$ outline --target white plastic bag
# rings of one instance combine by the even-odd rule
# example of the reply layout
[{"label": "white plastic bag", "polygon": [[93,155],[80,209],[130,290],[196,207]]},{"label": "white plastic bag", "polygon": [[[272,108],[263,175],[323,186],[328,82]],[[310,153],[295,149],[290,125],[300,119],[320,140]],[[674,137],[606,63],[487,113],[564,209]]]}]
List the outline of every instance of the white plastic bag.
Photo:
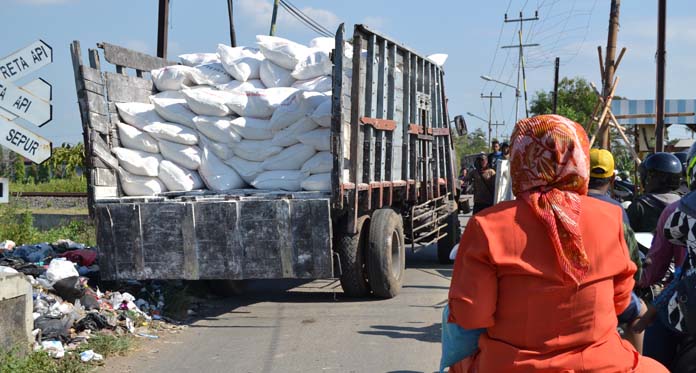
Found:
[{"label": "white plastic bag", "polygon": [[330,129],[326,128],[321,128],[306,133],[298,136],[298,139],[301,143],[313,146],[317,151],[330,151]]},{"label": "white plastic bag", "polygon": [[222,64],[218,62],[208,63],[193,67],[190,74],[194,83],[198,85],[215,85],[228,83],[232,80],[231,76],[226,72]]},{"label": "white plastic bag", "polygon": [[332,111],[332,100],[328,99],[318,106],[311,115],[311,119],[320,126],[325,127],[331,127]]},{"label": "white plastic bag", "polygon": [[129,196],[150,196],[162,193],[167,191],[166,186],[156,177],[140,176],[132,174],[122,168],[119,167],[119,177],[124,193]]},{"label": "white plastic bag", "polygon": [[333,166],[333,158],[331,153],[326,151],[316,153],[312,158],[311,158],[304,163],[301,170],[310,174],[315,174],[326,173],[331,171]]},{"label": "white plastic bag", "polygon": [[198,136],[195,130],[185,126],[173,123],[163,122],[150,124],[144,127],[143,130],[159,140],[165,140],[187,145],[195,145],[198,141]]},{"label": "white plastic bag", "polygon": [[219,43],[217,51],[224,68],[233,78],[239,81],[246,81],[250,79],[258,79],[260,65],[264,58],[262,53],[257,48],[239,47],[232,47]]},{"label": "white plastic bag", "polygon": [[222,160],[230,159],[234,154],[231,148],[225,143],[217,142],[206,136],[201,134],[199,138],[199,143],[202,148],[206,148],[210,150],[217,156]]},{"label": "white plastic bag", "polygon": [[301,190],[301,183],[307,176],[307,174],[300,171],[267,171],[258,175],[256,179],[251,183],[255,188],[269,190],[276,190],[297,191]]},{"label": "white plastic bag", "polygon": [[170,191],[189,191],[202,188],[204,185],[200,177],[196,171],[192,171],[181,167],[172,162],[164,159],[160,164],[159,169],[159,178]]},{"label": "white plastic bag", "polygon": [[297,91],[296,89],[284,87],[285,88],[270,88],[262,90],[251,90],[244,92],[233,91],[229,92],[229,99],[227,103],[230,109],[242,117],[264,118],[270,118],[277,107],[286,99]]},{"label": "white plastic bag", "polygon": [[190,78],[191,74],[191,67],[182,65],[173,65],[171,66],[166,66],[162,68],[151,71],[151,77],[158,91],[166,91],[170,90],[173,91],[180,90],[183,85],[190,85],[192,82]]},{"label": "white plastic bag", "polygon": [[224,161],[228,165],[235,169],[240,176],[246,183],[250,184],[260,173],[264,171],[262,165],[263,162],[259,162],[249,161],[236,156]]},{"label": "white plastic bag", "polygon": [[274,63],[270,60],[266,59],[261,63],[260,70],[260,78],[264,85],[269,88],[278,87],[290,87],[295,81],[291,74],[292,72]]},{"label": "white plastic bag", "polygon": [[313,156],[316,152],[312,146],[303,144],[297,144],[286,148],[276,155],[268,158],[263,162],[262,167],[266,170],[299,170],[305,162]]},{"label": "white plastic bag", "polygon": [[249,161],[262,162],[268,158],[281,152],[284,148],[272,145],[271,140],[243,140],[233,147],[233,152],[239,157]]},{"label": "white plastic bag", "polygon": [[187,105],[185,96],[180,91],[164,91],[150,97],[150,101],[154,106],[156,112],[167,121],[178,124],[184,125],[188,127],[196,128],[192,118],[197,115],[189,109]]},{"label": "white plastic bag", "polygon": [[447,60],[449,55],[440,53],[438,54],[432,54],[426,57],[440,67],[443,67]]},{"label": "white plastic bag", "polygon": [[129,149],[118,147],[116,147],[111,150],[119,161],[119,165],[129,172],[142,176],[158,176],[159,163],[162,161],[162,157],[158,154],[149,153],[138,150]]},{"label": "white plastic bag", "polygon": [[57,258],[50,261],[46,274],[46,278],[49,282],[52,285],[61,280],[71,277],[78,277],[79,275],[75,267],[75,264],[63,258]]},{"label": "white plastic bag", "polygon": [[198,115],[223,116],[230,114],[230,110],[227,104],[229,100],[230,93],[228,92],[218,90],[208,87],[199,87],[192,89],[184,89],[182,92],[190,109]]},{"label": "white plastic bag", "polygon": [[220,63],[219,56],[215,53],[194,53],[190,54],[183,54],[178,56],[181,62],[185,65],[190,67],[194,67],[200,65],[212,63]]},{"label": "white plastic bag", "polygon": [[245,185],[243,181],[236,171],[227,165],[214,154],[211,150],[204,147],[202,150],[202,161],[199,173],[208,189],[215,191],[224,191],[232,189],[237,189],[241,188]]},{"label": "white plastic bag", "polygon": [[310,115],[324,100],[328,100],[330,98],[322,93],[306,91],[299,91],[290,96],[275,109],[271,118],[271,128],[275,131],[281,130],[296,122],[306,115]]},{"label": "white plastic bag", "polygon": [[155,112],[154,105],[143,103],[133,102],[131,103],[117,103],[115,104],[118,110],[120,116],[123,121],[141,130],[146,126],[153,123],[165,121]]},{"label": "white plastic bag", "polygon": [[217,85],[216,88],[223,91],[231,91],[244,92],[261,89],[265,89],[266,87],[262,81],[257,79],[254,79],[243,82],[241,81],[234,80],[228,83]]},{"label": "white plastic bag", "polygon": [[230,126],[231,130],[239,134],[243,139],[252,140],[265,140],[272,139],[274,135],[270,128],[270,122],[269,120],[246,117],[240,117],[230,121]]},{"label": "white plastic bag", "polygon": [[304,91],[309,91],[324,92],[332,90],[332,76],[321,76],[319,77],[307,80],[299,80],[294,83],[291,87]]},{"label": "white plastic bag", "polygon": [[153,137],[131,125],[119,122],[117,125],[119,132],[119,138],[122,146],[129,149],[139,150],[152,153],[158,153],[159,149],[158,142]]},{"label": "white plastic bag", "polygon": [[283,38],[271,36],[257,35],[257,42],[264,56],[276,64],[288,70],[293,70],[297,64],[308,52],[308,48],[304,46]]},{"label": "white plastic bag", "polygon": [[193,119],[197,129],[208,138],[213,139],[217,142],[228,144],[229,143],[241,141],[241,136],[236,131],[232,129],[230,119],[226,117],[204,116],[198,116]]},{"label": "white plastic bag", "polygon": [[164,159],[171,161],[180,166],[190,170],[197,170],[201,164],[201,156],[199,147],[195,146],[184,145],[164,140],[160,140],[159,144],[160,150]]},{"label": "white plastic bag", "polygon": [[298,80],[305,80],[312,79],[323,76],[331,75],[333,66],[332,62],[329,56],[329,52],[321,49],[310,49],[308,54],[302,59],[298,63],[292,73],[292,77]]},{"label": "white plastic bag", "polygon": [[331,173],[321,173],[312,175],[306,178],[301,184],[302,189],[308,191],[330,191],[331,185]]},{"label": "white plastic bag", "polygon": [[305,116],[300,119],[296,122],[288,127],[278,132],[273,136],[272,143],[274,145],[286,147],[299,143],[298,136],[305,133],[314,130],[319,126],[310,118]]}]

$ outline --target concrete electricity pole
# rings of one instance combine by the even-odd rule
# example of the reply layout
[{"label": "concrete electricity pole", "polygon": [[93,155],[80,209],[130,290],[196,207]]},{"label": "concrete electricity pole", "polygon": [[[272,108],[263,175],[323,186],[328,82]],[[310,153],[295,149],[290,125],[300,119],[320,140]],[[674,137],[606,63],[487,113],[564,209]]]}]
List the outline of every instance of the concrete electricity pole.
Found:
[{"label": "concrete electricity pole", "polygon": [[271,26],[269,34],[270,36],[274,36],[276,32],[276,25],[278,9],[280,4],[280,0],[274,0],[274,3],[272,15]]},{"label": "concrete electricity pole", "polygon": [[[616,54],[616,41],[617,39],[619,26],[620,0],[612,0],[611,3],[606,54],[603,82],[603,96],[605,97],[609,95],[614,77],[616,62],[615,58]],[[604,127],[597,137],[600,139],[600,147],[604,149],[610,149],[609,125]],[[603,123],[599,123],[600,128]]]},{"label": "concrete electricity pole", "polygon": [[[523,23],[529,21],[534,21],[539,20],[538,11],[535,11],[535,16],[530,18],[524,18],[521,11],[518,19],[508,19],[508,15],[506,13],[504,21],[505,23],[513,22],[519,22],[519,28],[518,32],[519,40],[518,44],[514,45],[502,46],[501,49],[512,48],[518,48],[518,65],[517,88],[519,92],[520,80],[520,73],[522,74],[524,87],[525,103],[525,112],[527,117],[529,116],[527,100],[527,94],[524,64],[524,47],[534,47],[540,45],[536,43],[532,44],[523,44],[522,39],[522,35]],[[516,98],[515,119],[515,123],[517,123],[519,102],[519,97]]]},{"label": "concrete electricity pole", "polygon": [[[493,126],[504,125],[496,122],[495,125],[492,121],[492,103],[494,98],[502,99],[502,92],[498,95],[493,95],[492,92],[488,95],[485,95],[481,94],[481,98],[484,99],[489,99],[489,105],[488,128],[488,143],[489,147],[491,145],[492,137],[492,128]],[[497,135],[497,130],[496,133]]]}]

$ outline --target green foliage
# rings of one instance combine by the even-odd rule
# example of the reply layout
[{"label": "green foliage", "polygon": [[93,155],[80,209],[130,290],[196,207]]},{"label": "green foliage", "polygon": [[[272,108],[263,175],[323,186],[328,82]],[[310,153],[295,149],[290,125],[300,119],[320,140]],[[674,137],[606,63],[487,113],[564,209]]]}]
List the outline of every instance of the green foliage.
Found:
[{"label": "green foliage", "polygon": [[16,182],[24,182],[26,177],[26,172],[24,162],[24,158],[20,156],[16,156],[14,161],[13,164],[14,175],[13,180]]},{"label": "green foliage", "polygon": [[[10,188],[10,192],[87,192],[87,183],[86,178],[78,176],[73,176],[65,179],[52,179],[46,182],[32,183],[11,183]],[[40,176],[38,180],[42,180]]]},{"label": "green foliage", "polygon": [[96,246],[96,232],[94,226],[83,222],[73,221],[66,225],[55,228],[45,231],[40,231],[33,226],[33,217],[31,212],[24,206],[20,206],[15,203],[12,203],[0,206],[0,241],[9,239],[14,241],[18,244],[29,244],[43,242],[54,242],[60,239],[69,239],[92,246]]},{"label": "green foliage", "polygon": [[[559,82],[558,97],[558,114],[573,120],[583,125],[587,124],[597,101],[597,97],[589,83],[585,79],[580,77],[572,78],[565,77]],[[548,114],[552,113],[553,105],[553,91],[537,91],[532,101],[530,107],[530,112],[534,115]]]},{"label": "green foliage", "polygon": [[15,351],[6,352],[0,353],[0,372],[7,373],[33,373],[37,372],[46,373],[84,373],[91,370],[90,364],[81,363],[79,355],[73,353],[68,353],[61,359],[55,359],[51,357],[44,351],[38,351],[30,353],[25,356],[15,353]]},{"label": "green foliage", "polygon": [[115,356],[122,356],[134,347],[136,341],[132,336],[128,335],[117,336],[115,335],[103,333],[97,333],[92,335],[86,343],[79,346],[79,351],[93,350],[93,351],[106,357]]},{"label": "green foliage", "polygon": [[[485,133],[479,128],[465,136],[461,136],[454,139],[454,145],[457,158],[459,161],[465,156],[489,151],[488,150]],[[458,163],[454,166],[459,167]]]}]

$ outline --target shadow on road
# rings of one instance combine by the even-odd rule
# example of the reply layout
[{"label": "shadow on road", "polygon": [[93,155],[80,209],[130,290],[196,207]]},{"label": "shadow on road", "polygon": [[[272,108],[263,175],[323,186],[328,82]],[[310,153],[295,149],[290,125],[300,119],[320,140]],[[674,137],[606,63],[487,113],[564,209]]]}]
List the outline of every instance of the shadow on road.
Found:
[{"label": "shadow on road", "polygon": [[370,327],[376,330],[362,331],[358,332],[359,334],[384,336],[396,339],[412,339],[424,342],[440,343],[441,339],[441,323],[434,323],[428,326],[420,327],[391,326],[389,325],[374,325]]}]

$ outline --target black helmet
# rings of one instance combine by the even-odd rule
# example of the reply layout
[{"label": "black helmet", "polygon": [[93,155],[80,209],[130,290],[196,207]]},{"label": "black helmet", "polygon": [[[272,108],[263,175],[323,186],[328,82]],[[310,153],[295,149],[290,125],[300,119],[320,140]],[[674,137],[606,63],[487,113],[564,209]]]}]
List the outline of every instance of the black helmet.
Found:
[{"label": "black helmet", "polygon": [[688,153],[686,152],[675,152],[677,153],[673,153],[679,160],[682,165],[682,174],[684,175],[686,171],[687,167]]},{"label": "black helmet", "polygon": [[680,186],[682,171],[682,165],[679,159],[673,154],[662,152],[654,154],[646,159],[643,163],[643,167],[645,171],[645,185],[646,192],[664,192],[677,190]]},{"label": "black helmet", "polygon": [[694,167],[696,164],[696,141],[691,146],[687,153],[687,158],[686,177],[688,185],[691,190],[696,190],[696,167]]}]

